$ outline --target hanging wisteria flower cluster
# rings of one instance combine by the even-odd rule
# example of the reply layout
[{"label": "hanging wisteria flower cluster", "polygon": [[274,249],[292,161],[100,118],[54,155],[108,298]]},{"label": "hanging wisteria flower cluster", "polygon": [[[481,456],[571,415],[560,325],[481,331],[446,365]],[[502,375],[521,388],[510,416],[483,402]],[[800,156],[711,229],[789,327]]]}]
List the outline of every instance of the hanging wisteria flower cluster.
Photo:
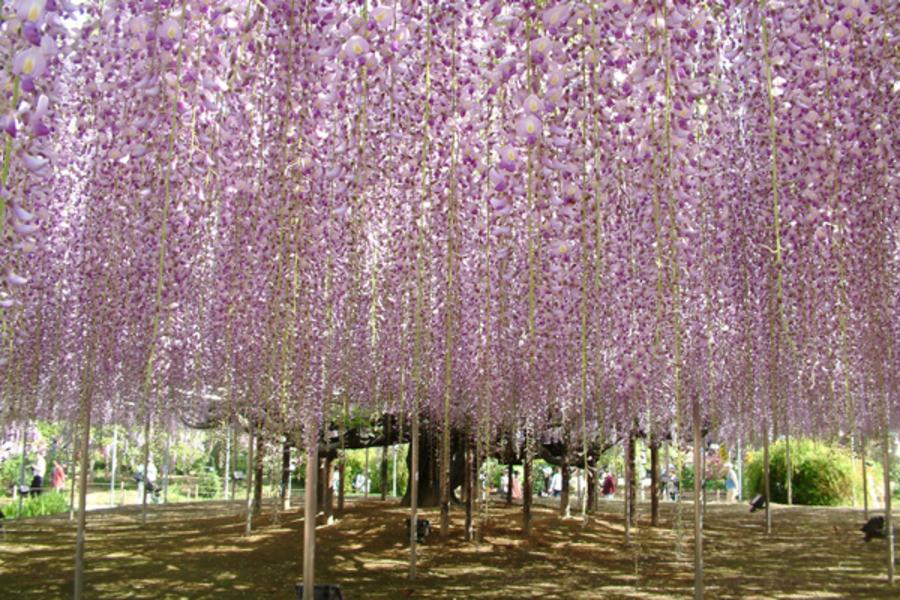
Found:
[{"label": "hanging wisteria flower cluster", "polygon": [[668,432],[680,424],[691,399],[700,399],[705,421],[728,436],[743,435],[766,423],[810,433],[872,429],[897,414],[900,323],[900,204],[897,199],[896,10],[876,0],[769,1],[424,2],[311,2],[303,0],[16,0],[3,5],[3,130],[0,421],[71,417],[88,405],[97,419],[127,422],[139,414],[242,413],[281,429],[314,432],[344,410],[444,415],[460,427],[557,431],[561,424],[578,440],[598,440],[629,430]]}]

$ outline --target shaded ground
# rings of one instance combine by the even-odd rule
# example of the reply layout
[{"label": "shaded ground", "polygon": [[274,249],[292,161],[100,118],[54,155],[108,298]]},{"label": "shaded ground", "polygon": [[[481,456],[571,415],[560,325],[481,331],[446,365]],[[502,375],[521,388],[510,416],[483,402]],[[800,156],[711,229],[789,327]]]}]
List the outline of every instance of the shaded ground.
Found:
[{"label": "shaded ground", "polygon": [[[462,512],[454,512],[452,538],[443,544],[436,533],[420,548],[418,581],[406,579],[408,554],[403,525],[407,512],[393,504],[355,500],[338,523],[319,526],[317,554],[319,582],[340,582],[348,600],[422,598],[575,598],[582,599],[635,598],[653,599],[690,597],[692,590],[691,506],[684,504],[683,561],[675,559],[674,504],[661,505],[665,528],[649,529],[646,504],[641,506],[639,526],[631,546],[624,546],[621,502],[604,502],[601,513],[585,529],[579,519],[561,520],[554,509],[536,506],[535,533],[530,541],[522,539],[520,508],[493,507],[482,545],[462,542]],[[89,513],[87,551],[86,598],[110,599],[139,598],[293,598],[293,586],[302,571],[302,513],[294,510],[282,515],[282,525],[272,525],[269,514],[259,518],[253,535],[244,538],[240,503],[196,503],[152,508],[146,526],[141,526],[138,507]],[[899,598],[900,589],[885,586],[885,544],[880,539],[864,545],[860,531],[861,511],[848,509],[775,507],[775,533],[767,537],[763,532],[764,516],[748,514],[744,505],[709,504],[706,523],[706,581],[708,598]],[[7,523],[5,539],[0,538],[0,598],[61,598],[71,594],[75,527],[64,517]],[[435,525],[439,519],[435,511],[422,511]]]}]

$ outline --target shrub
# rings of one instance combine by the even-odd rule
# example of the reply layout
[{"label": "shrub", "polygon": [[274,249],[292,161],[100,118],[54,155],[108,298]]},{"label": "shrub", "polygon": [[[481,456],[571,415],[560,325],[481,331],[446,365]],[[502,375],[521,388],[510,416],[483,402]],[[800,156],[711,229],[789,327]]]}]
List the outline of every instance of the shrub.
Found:
[{"label": "shrub", "polygon": [[199,475],[198,482],[198,493],[200,497],[207,498],[212,498],[217,496],[223,488],[219,475],[214,470],[205,470]]},{"label": "shrub", "polygon": [[62,513],[68,511],[69,507],[66,494],[48,491],[37,496],[28,498],[23,502],[21,514],[19,511],[19,506],[18,501],[9,504],[4,510],[6,517],[11,519],[18,518],[26,518],[46,516]]},{"label": "shrub", "polygon": [[[707,458],[706,469],[706,478],[704,484],[705,489],[707,492],[719,490],[724,492],[725,488],[724,471],[720,461],[711,464]],[[680,488],[687,492],[693,492],[694,486],[694,471],[693,466],[684,465],[682,471],[682,475],[680,483]]]},{"label": "shrub", "polygon": [[[0,463],[0,495],[11,496],[13,488],[20,483],[20,476],[22,460],[21,455],[10,458]],[[25,485],[29,484],[31,480],[31,475],[30,470],[26,470],[26,478]]]},{"label": "shrub", "polygon": [[[793,500],[794,504],[829,506],[852,504],[854,496],[862,498],[862,477],[860,460],[852,461],[849,449],[813,441],[796,439],[791,441],[792,483]],[[770,482],[773,502],[787,503],[785,445],[782,440],[770,445]],[[749,458],[745,472],[745,497],[764,492],[762,452],[755,452]],[[881,485],[882,479],[877,464],[867,469],[870,485]]]}]

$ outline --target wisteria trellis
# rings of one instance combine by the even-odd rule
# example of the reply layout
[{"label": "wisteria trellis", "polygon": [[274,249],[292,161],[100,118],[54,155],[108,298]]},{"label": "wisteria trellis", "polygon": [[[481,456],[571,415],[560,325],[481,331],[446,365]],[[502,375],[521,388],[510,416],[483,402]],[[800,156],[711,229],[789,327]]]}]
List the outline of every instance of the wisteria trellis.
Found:
[{"label": "wisteria trellis", "polygon": [[498,430],[519,422],[538,435],[567,423],[577,443],[631,428],[668,430],[686,420],[690,399],[699,398],[706,421],[730,440],[770,423],[809,434],[879,430],[897,414],[900,325],[900,204],[897,200],[897,3],[885,0],[500,2],[310,2],[302,0],[18,0],[3,3],[4,153],[2,167],[2,424],[38,417],[73,417],[86,401],[100,421],[198,410],[200,392],[219,391],[232,408],[311,433],[344,410],[424,411],[455,423]]}]

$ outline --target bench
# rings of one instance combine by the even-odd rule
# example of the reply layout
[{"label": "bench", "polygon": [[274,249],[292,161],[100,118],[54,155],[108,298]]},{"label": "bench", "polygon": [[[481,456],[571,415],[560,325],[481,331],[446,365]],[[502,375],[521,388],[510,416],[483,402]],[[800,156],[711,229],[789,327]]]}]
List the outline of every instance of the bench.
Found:
[{"label": "bench", "polygon": [[[345,600],[341,590],[341,589],[338,585],[330,584],[320,584],[314,586],[314,600]],[[302,583],[297,583],[295,586],[298,600],[302,600],[304,587]]]},{"label": "bench", "polygon": [[[431,530],[430,521],[426,519],[417,519],[417,527],[416,536],[417,542],[422,543],[430,533]],[[410,531],[410,518],[406,518],[405,523],[406,532],[408,538]]]}]

